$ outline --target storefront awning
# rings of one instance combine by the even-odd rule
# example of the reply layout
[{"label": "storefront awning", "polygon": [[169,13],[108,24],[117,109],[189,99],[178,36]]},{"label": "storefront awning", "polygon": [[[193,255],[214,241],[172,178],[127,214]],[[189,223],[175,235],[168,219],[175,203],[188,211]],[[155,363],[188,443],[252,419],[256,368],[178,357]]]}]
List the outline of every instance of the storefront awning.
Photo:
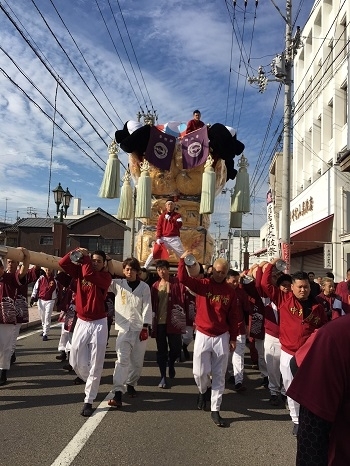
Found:
[{"label": "storefront awning", "polygon": [[332,238],[333,218],[333,214],[306,227],[299,230],[291,234],[291,253],[292,255],[314,250],[316,249],[323,248],[324,243],[330,243]]}]

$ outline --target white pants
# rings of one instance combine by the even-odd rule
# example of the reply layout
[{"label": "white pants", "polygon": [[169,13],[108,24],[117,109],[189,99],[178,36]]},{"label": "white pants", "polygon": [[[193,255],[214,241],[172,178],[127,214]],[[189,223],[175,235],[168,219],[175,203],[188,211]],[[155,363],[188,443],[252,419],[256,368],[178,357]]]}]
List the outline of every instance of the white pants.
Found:
[{"label": "white pants", "polygon": [[10,369],[11,351],[12,349],[13,335],[15,324],[0,324],[0,370],[2,369],[6,370]]},{"label": "white pants", "polygon": [[182,335],[182,340],[183,344],[187,345],[187,346],[194,340],[193,335],[193,326],[186,326],[186,333]]},{"label": "white pants", "polygon": [[22,323],[18,323],[14,325],[13,332],[12,344],[11,355],[15,352],[16,345],[17,343],[17,339],[19,335]]},{"label": "white pants", "polygon": [[43,335],[48,335],[50,329],[51,323],[51,318],[52,312],[54,308],[55,302],[55,300],[46,300],[38,299],[38,311],[39,309],[42,325],[43,331]]},{"label": "white pants", "polygon": [[67,345],[70,340],[71,335],[73,335],[69,331],[64,329],[64,322],[62,322],[60,339],[58,345],[58,351],[63,351],[68,352]]},{"label": "white pants", "polygon": [[147,343],[147,340],[141,341],[139,340],[140,330],[134,331],[127,331],[119,330],[119,331],[116,341],[116,348],[117,358],[113,375],[113,392],[120,391],[125,394],[126,388],[126,384],[131,385],[135,387],[141,375]]},{"label": "white pants", "polygon": [[246,339],[246,334],[242,335],[237,335],[237,341],[236,348],[232,355],[232,359],[233,373],[235,380],[235,384],[241,383],[243,382],[244,368],[244,358]]},{"label": "white pants", "polygon": [[[172,237],[161,237],[162,242],[163,241],[164,245],[167,249],[173,251],[179,258],[184,252],[184,250],[180,237],[176,236]],[[150,265],[153,260],[153,250],[148,257],[144,265],[145,269],[146,268]]]},{"label": "white pants", "polygon": [[[290,361],[293,356],[289,354],[282,350],[281,349],[280,365],[280,369],[282,376],[284,387],[286,391],[287,391],[293,379],[293,376],[290,367]],[[298,424],[299,422],[299,409],[300,405],[295,401],[289,397],[287,397],[290,415],[293,423]]]},{"label": "white pants", "polygon": [[264,353],[264,341],[265,340],[255,339],[255,347],[258,353],[258,364],[262,377],[267,377],[268,375],[266,363]]},{"label": "white pants", "polygon": [[271,395],[285,394],[283,383],[281,381],[280,361],[281,351],[281,345],[279,339],[270,335],[266,333],[265,336],[264,347],[267,370],[269,381],[268,387]]},{"label": "white pants", "polygon": [[228,332],[216,337],[210,337],[197,330],[194,346],[193,361],[193,370],[194,378],[200,393],[205,393],[210,384],[210,373],[212,377],[211,411],[219,411],[225,387],[225,374],[227,366],[229,353],[229,343],[230,337]]},{"label": "white pants", "polygon": [[97,395],[103,368],[108,335],[107,318],[108,317],[93,321],[85,321],[78,318],[76,324],[73,334],[69,361],[77,375],[79,377],[86,382],[84,403],[92,403]]}]

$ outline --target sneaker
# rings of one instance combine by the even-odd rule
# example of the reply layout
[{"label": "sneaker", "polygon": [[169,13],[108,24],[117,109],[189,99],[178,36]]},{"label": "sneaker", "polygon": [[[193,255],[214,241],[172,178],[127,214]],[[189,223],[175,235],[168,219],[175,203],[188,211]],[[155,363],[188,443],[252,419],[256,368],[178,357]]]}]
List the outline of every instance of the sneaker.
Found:
[{"label": "sneaker", "polygon": [[127,392],[130,398],[134,398],[137,397],[137,392],[134,387],[134,386],[127,384]]},{"label": "sneaker", "polygon": [[167,382],[166,377],[162,377],[162,378],[158,385],[159,388],[166,389],[168,388],[168,386]]},{"label": "sneaker", "polygon": [[293,436],[297,437],[299,426],[299,424],[294,423],[292,433]]},{"label": "sneaker", "polygon": [[239,383],[235,384],[234,390],[237,392],[241,392],[246,390],[246,388],[242,383]]},{"label": "sneaker", "polygon": [[44,341],[48,341],[48,336],[47,335],[43,335],[42,340]]},{"label": "sneaker", "polygon": [[88,403],[85,403],[81,412],[81,415],[85,417],[90,417],[93,413],[93,411],[92,404]]},{"label": "sneaker", "polygon": [[271,395],[269,401],[269,403],[273,406],[279,406],[280,402],[280,400],[278,396],[279,395]]}]

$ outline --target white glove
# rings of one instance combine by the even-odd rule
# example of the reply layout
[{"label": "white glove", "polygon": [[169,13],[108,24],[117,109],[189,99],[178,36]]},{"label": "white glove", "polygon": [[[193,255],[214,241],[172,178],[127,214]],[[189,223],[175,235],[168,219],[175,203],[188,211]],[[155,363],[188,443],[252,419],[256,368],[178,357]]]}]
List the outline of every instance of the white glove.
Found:
[{"label": "white glove", "polygon": [[166,214],[165,217],[166,220],[169,220],[170,219],[170,215],[168,214]]},{"label": "white glove", "polygon": [[163,242],[159,237],[156,241],[157,244],[159,245],[163,243]]}]

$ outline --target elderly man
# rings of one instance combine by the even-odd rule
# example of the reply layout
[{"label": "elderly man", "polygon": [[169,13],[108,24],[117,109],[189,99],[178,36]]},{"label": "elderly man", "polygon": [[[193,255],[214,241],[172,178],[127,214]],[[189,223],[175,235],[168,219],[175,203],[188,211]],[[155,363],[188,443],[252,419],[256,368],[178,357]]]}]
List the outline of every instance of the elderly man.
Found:
[{"label": "elderly man", "polygon": [[[196,336],[193,357],[193,372],[195,381],[199,390],[197,405],[198,409],[204,409],[207,400],[211,399],[211,418],[218,427],[226,427],[226,423],[220,416],[220,408],[225,387],[225,375],[228,361],[229,351],[235,351],[238,328],[238,323],[241,318],[234,289],[225,281],[229,268],[228,262],[221,258],[216,260],[213,265],[213,277],[200,279],[189,277],[185,266],[184,259],[189,252],[185,252],[179,260],[178,277],[180,282],[196,294],[196,304],[197,310],[195,322],[196,326]],[[210,374],[213,379],[210,383]]]},{"label": "elderly man", "polygon": [[[175,211],[175,205],[174,200],[170,199],[165,202],[165,210],[159,217],[157,222],[156,237],[156,244],[160,245],[163,244],[166,248],[171,250],[179,257],[184,253],[184,249],[180,239],[180,229],[182,226],[182,215]],[[145,262],[144,267],[147,269],[153,260],[153,250]]]}]

